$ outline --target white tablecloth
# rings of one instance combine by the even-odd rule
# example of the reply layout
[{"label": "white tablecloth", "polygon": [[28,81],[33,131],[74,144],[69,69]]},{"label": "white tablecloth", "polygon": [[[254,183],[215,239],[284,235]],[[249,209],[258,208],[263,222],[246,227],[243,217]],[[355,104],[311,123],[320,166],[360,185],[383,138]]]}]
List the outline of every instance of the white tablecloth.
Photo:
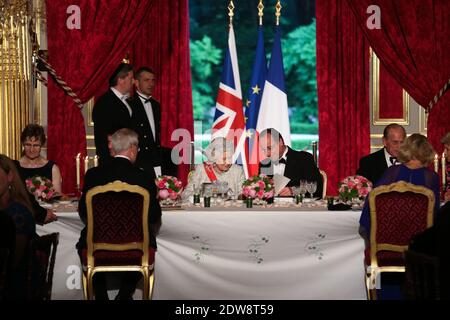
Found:
[{"label": "white tablecloth", "polygon": [[[262,211],[245,209],[241,211],[163,211],[163,222],[158,239],[158,249],[156,257],[154,299],[365,299],[363,255],[364,243],[357,231],[360,212],[302,211]],[[82,299],[81,270],[75,247],[82,225],[76,213],[58,213],[59,221],[38,228],[38,233],[60,232],[60,242],[57,253],[55,268],[52,299]]]}]

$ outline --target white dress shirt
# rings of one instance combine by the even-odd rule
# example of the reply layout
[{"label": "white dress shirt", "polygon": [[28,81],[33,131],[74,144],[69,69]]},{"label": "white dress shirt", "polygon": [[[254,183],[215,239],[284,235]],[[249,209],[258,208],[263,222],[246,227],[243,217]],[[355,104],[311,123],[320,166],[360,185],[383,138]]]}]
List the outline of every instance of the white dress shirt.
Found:
[{"label": "white dress shirt", "polygon": [[[286,164],[282,163],[277,163],[273,165],[273,174],[285,175],[284,174]],[[280,158],[281,159],[287,160],[286,153],[287,155],[288,149],[286,146],[284,153]]]},{"label": "white dress shirt", "polygon": [[138,91],[137,92],[141,101],[144,106],[147,116],[152,132],[154,140],[156,141],[155,130],[155,122],[152,107],[152,105],[150,101],[145,102],[145,100],[150,98],[152,96],[148,96]]},{"label": "white dress shirt", "polygon": [[113,92],[124,104],[127,108],[131,117],[132,114],[132,110],[130,106],[126,100],[129,96],[128,94],[123,94],[121,93],[116,89],[112,87],[110,88]]},{"label": "white dress shirt", "polygon": [[397,161],[399,160],[394,160],[394,162],[393,164],[390,160],[390,157],[394,157],[392,155],[387,152],[386,148],[384,148],[384,153],[386,161],[388,168],[393,165],[397,165],[401,164]]}]

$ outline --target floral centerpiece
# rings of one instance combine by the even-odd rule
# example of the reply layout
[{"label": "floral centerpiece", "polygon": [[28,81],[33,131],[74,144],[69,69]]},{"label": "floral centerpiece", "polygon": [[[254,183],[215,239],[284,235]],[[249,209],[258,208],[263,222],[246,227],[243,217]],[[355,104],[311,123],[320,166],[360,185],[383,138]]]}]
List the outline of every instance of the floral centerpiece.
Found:
[{"label": "floral centerpiece", "polygon": [[33,177],[26,179],[25,183],[27,188],[29,192],[33,194],[37,200],[45,201],[47,202],[51,200],[57,193],[54,188],[51,180],[45,177],[41,176],[33,176]]},{"label": "floral centerpiece", "polygon": [[254,176],[248,179],[243,182],[243,188],[242,192],[243,196],[247,199],[256,199],[260,201],[260,202],[264,202],[270,199],[273,199],[274,195],[274,185],[273,180],[269,177],[265,175],[260,175],[258,176]]},{"label": "floral centerpiece", "polygon": [[181,193],[183,189],[182,182],[175,177],[163,175],[164,176],[158,176],[155,182],[158,189],[157,197],[162,205],[167,205],[175,203]]},{"label": "floral centerpiece", "polygon": [[343,179],[339,184],[339,198],[345,202],[350,201],[354,199],[358,199],[363,200],[372,189],[372,183],[368,179],[364,177],[359,175],[349,176]]}]

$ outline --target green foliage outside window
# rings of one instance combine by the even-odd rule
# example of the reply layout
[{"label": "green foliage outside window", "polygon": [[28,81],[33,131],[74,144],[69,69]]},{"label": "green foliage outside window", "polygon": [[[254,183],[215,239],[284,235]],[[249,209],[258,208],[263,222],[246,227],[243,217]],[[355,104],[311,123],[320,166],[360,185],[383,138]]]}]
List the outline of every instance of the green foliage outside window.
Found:
[{"label": "green foliage outside window", "polygon": [[210,37],[205,35],[201,40],[190,41],[191,66],[192,74],[192,93],[194,113],[194,119],[203,121],[204,120],[211,121],[207,116],[204,109],[208,109],[215,103],[216,89],[211,86],[212,66],[221,64],[222,54],[221,50],[214,46]]},{"label": "green foliage outside window", "polygon": [[[292,145],[295,149],[310,149],[311,140],[317,140],[318,124],[316,70],[316,23],[313,18],[315,13],[314,0],[284,0],[283,5],[283,14],[281,18],[283,58],[290,117]],[[190,0],[190,29],[191,39],[190,46],[194,116],[194,120],[202,122],[202,133],[206,132],[211,129],[215,108],[215,103],[222,70],[223,57],[228,35],[227,2]],[[253,2],[239,2],[233,21],[239,65],[243,100],[247,99],[247,94],[252,68],[256,45],[257,29],[257,11]],[[264,14],[265,48],[269,62],[273,43],[274,19],[274,5],[267,5]],[[206,140],[201,144],[208,144]]]}]

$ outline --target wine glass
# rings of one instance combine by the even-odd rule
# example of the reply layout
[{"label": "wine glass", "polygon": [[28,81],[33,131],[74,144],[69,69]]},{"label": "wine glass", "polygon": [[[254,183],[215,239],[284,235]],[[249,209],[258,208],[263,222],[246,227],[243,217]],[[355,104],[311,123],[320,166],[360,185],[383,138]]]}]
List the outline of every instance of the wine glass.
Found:
[{"label": "wine glass", "polygon": [[307,193],[311,194],[310,195],[311,200],[313,197],[312,191],[313,185],[312,187],[312,182],[308,181],[307,180],[306,185],[305,183]]},{"label": "wine glass", "polygon": [[307,181],[305,180],[300,180],[300,192],[303,198],[304,199],[306,195],[307,189],[306,190],[306,185]]},{"label": "wine glass", "polygon": [[313,196],[314,194],[317,190],[317,181],[312,181],[311,184],[310,191],[311,195],[311,199],[313,199]]},{"label": "wine glass", "polygon": [[236,196],[232,189],[230,187],[227,191],[226,196],[227,194],[227,198],[232,200],[233,201],[237,200],[236,199]]},{"label": "wine glass", "polygon": [[200,203],[200,197],[201,187],[198,185],[194,184],[193,187],[193,193],[194,191],[193,198],[193,203],[195,204]]}]

